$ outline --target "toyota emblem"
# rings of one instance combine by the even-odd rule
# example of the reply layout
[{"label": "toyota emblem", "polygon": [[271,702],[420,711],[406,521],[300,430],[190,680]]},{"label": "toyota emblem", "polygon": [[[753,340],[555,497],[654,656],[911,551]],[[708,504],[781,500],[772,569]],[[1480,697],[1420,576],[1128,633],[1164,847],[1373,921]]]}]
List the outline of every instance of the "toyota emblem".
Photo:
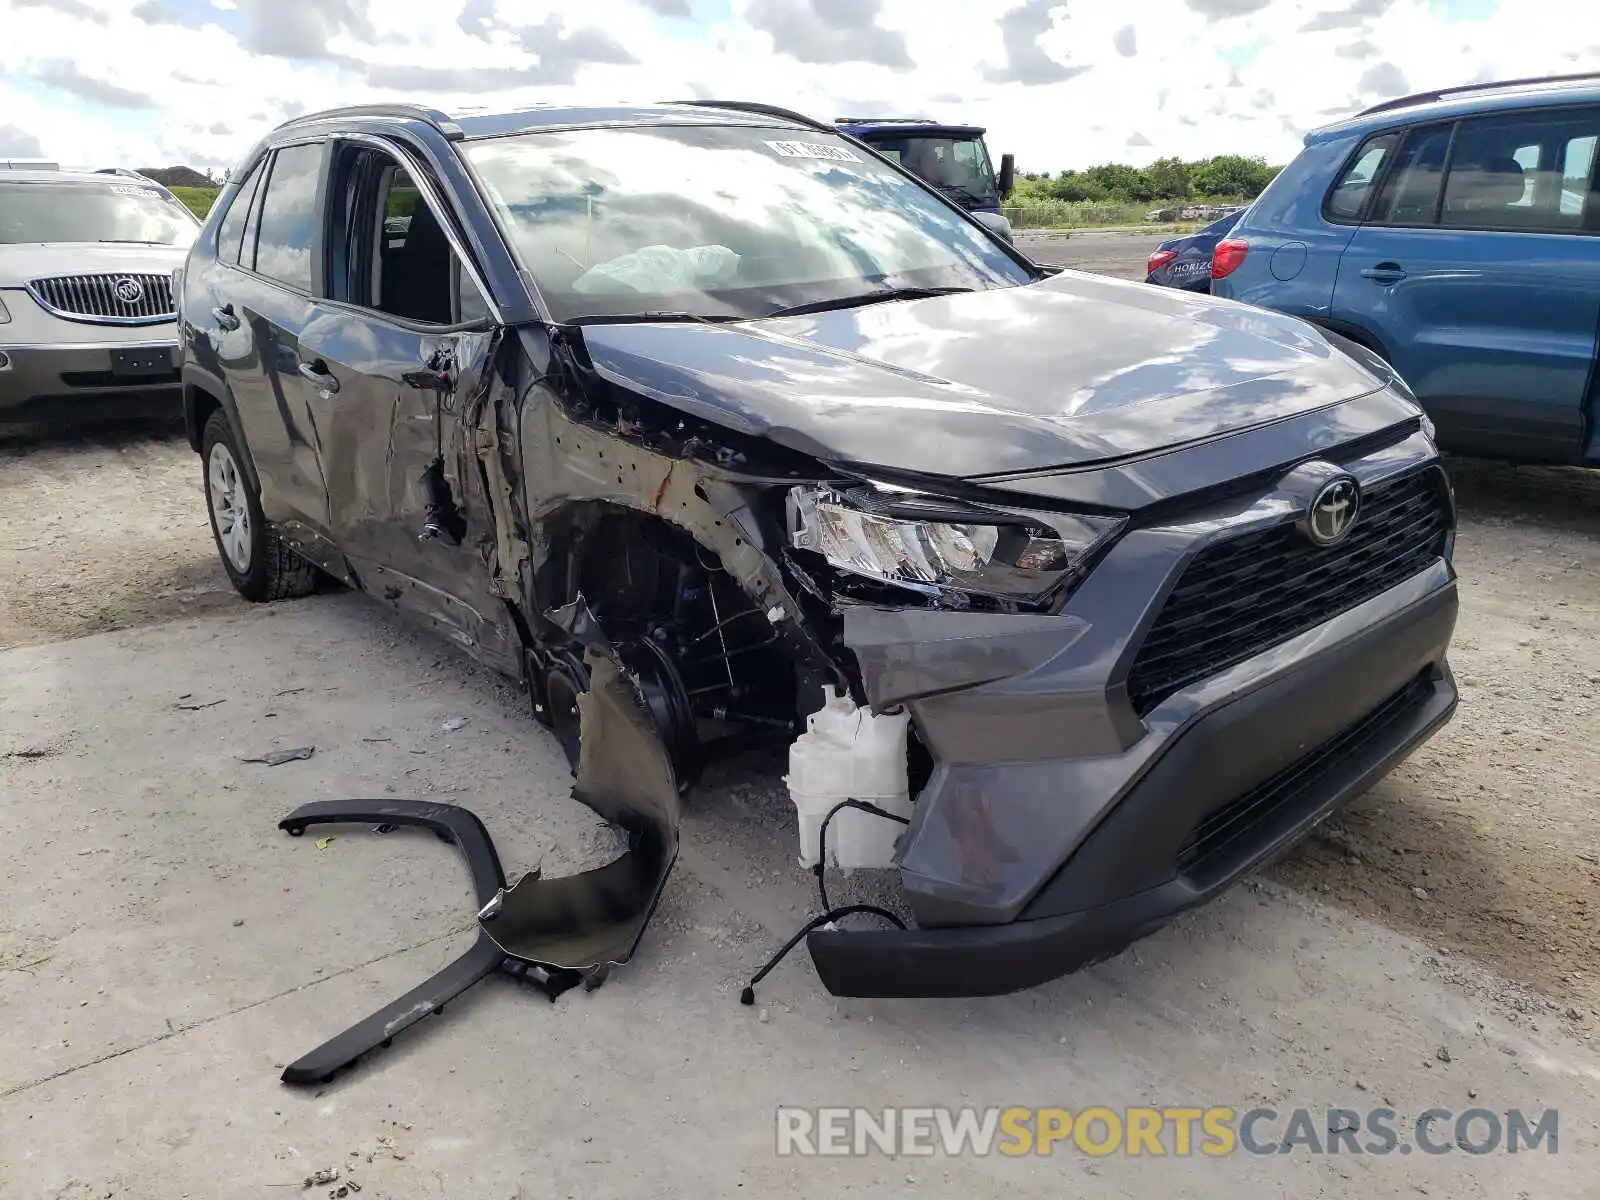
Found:
[{"label": "toyota emblem", "polygon": [[113,291],[116,297],[125,304],[131,305],[136,304],[144,298],[144,286],[135,278],[122,278],[115,281],[113,285]]},{"label": "toyota emblem", "polygon": [[1347,475],[1339,475],[1323,484],[1310,503],[1302,526],[1308,538],[1317,545],[1325,547],[1335,545],[1346,537],[1357,521],[1361,502],[1360,489],[1355,479]]}]

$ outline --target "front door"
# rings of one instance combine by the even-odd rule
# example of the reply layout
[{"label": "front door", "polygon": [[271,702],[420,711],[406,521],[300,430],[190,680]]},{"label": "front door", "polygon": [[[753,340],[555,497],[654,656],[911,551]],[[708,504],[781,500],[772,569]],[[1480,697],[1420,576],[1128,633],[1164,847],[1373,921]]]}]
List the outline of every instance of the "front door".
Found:
[{"label": "front door", "polygon": [[520,670],[519,644],[505,604],[490,585],[494,529],[480,485],[466,408],[491,378],[496,337],[480,300],[461,301],[464,290],[476,296],[435,214],[395,158],[372,147],[340,144],[335,151],[331,180],[328,299],[316,308],[299,341],[299,363],[317,380],[313,404],[332,528],[363,589],[427,620],[447,637],[505,670]]}]

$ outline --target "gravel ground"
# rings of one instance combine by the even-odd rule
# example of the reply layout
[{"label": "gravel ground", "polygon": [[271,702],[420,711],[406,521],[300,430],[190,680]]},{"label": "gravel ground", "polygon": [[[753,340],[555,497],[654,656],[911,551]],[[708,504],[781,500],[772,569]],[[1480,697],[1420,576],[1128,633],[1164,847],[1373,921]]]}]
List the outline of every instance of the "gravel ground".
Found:
[{"label": "gravel ground", "polygon": [[[1212,1200],[1216,1197],[1347,1200],[1600,1200],[1595,1115],[1600,1109],[1600,1034],[1536,992],[1313,894],[1254,879],[1104,964],[1014,996],[950,1001],[846,1001],[826,996],[802,951],[761,983],[755,1007],[737,1004],[740,985],[816,906],[814,880],[794,862],[792,811],[774,772],[752,759],[718,765],[692,796],[679,863],[637,955],[596,992],[573,991],[553,1004],[504,980],[487,981],[326,1087],[288,1088],[278,1082],[283,1064],[405,991],[471,944],[472,906],[460,857],[423,834],[330,827],[331,837],[291,839],[274,828],[289,807],[317,798],[396,795],[463,803],[487,822],[510,879],[536,865],[556,876],[598,859],[612,842],[592,812],[576,802],[554,737],[532,726],[518,691],[354,594],[328,594],[0,651],[0,825],[18,833],[0,840],[0,1196],[8,1200],[159,1200],[338,1196],[303,1181],[333,1167],[356,1200],[503,1200],[819,1196]],[[1215,1106],[1274,1111],[1254,1132],[1270,1152],[1184,1156],[1168,1130],[1164,1153],[1093,1155],[1067,1143],[1044,1155],[796,1158],[775,1154],[776,1106],[893,1105]],[[1438,1153],[1412,1153],[1415,1124],[1435,1110],[1559,1115],[1559,1152],[1465,1154],[1450,1117],[1430,1126]],[[1376,1108],[1392,1110],[1398,1153],[1319,1153],[1311,1147]],[[273,767],[244,760],[290,746],[315,746],[314,756]],[[1298,1109],[1307,1118],[1299,1145],[1272,1152]],[[839,899],[870,895],[860,882],[833,878]]]},{"label": "gravel ground", "polygon": [[[1462,514],[1457,554],[1464,603],[1451,659],[1463,686],[1463,704],[1450,727],[1274,873],[1294,886],[1491,965],[1506,976],[1587,1012],[1600,1003],[1600,746],[1600,473],[1452,463]],[[0,648],[36,644],[241,607],[217,563],[201,494],[199,463],[180,437],[128,431],[0,448]]]},{"label": "gravel ground", "polygon": [[1156,234],[1104,231],[1023,231],[1015,234],[1015,245],[1036,262],[1048,265],[1060,265],[1121,278],[1141,280],[1146,277],[1146,258],[1162,241],[1176,235],[1169,233]]}]

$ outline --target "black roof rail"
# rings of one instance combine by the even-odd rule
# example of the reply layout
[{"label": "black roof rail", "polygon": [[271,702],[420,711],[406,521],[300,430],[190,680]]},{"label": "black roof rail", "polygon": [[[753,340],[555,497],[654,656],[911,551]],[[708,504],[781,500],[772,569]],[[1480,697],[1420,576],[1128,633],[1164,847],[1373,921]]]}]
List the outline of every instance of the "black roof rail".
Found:
[{"label": "black roof rail", "polygon": [[1363,110],[1356,115],[1364,116],[1425,103],[1431,103],[1455,96],[1490,90],[1547,83],[1573,82],[1587,80],[1600,80],[1600,72],[1582,72],[1569,74],[1553,75],[1476,83],[1418,93],[1383,102]]},{"label": "black roof rail", "polygon": [[460,126],[444,112],[426,106],[406,103],[372,103],[346,106],[304,114],[284,123],[289,126],[342,117],[388,117],[421,121],[432,126],[449,140],[461,140],[465,135]]},{"label": "black roof rail", "polygon": [[832,125],[782,107],[747,101],[724,101],[694,99],[667,103],[714,108],[719,108],[778,118],[794,122],[813,129],[834,133],[840,132]]},{"label": "black roof rail", "polygon": [[834,119],[839,123],[860,124],[938,124],[932,117],[853,117],[841,116]]}]

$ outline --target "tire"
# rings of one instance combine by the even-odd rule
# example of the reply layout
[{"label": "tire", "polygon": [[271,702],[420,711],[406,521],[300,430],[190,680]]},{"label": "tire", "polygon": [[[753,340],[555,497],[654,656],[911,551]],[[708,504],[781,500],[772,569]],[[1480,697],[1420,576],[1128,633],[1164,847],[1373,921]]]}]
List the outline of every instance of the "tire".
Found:
[{"label": "tire", "polygon": [[295,553],[263,517],[258,495],[239,465],[243,457],[225,413],[219,409],[211,415],[204,429],[201,446],[203,481],[214,540],[224,569],[237,593],[255,603],[305,596],[316,589],[321,571]]}]

